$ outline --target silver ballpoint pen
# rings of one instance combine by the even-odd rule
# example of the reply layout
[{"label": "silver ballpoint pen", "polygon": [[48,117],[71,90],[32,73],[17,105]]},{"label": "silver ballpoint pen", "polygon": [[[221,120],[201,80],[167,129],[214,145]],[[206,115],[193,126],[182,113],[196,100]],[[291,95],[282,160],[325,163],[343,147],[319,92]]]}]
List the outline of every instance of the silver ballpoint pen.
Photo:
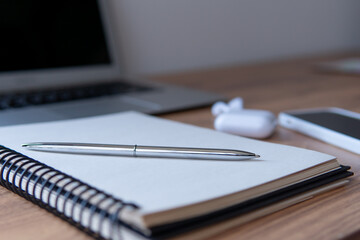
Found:
[{"label": "silver ballpoint pen", "polygon": [[31,150],[61,153],[80,154],[98,155],[117,156],[143,157],[164,158],[176,158],[195,159],[228,160],[243,160],[261,157],[259,155],[249,152],[237,150],[227,149],[199,148],[177,147],[151,146],[129,145],[106,144],[84,143],[53,142],[52,142],[36,142],[24,144],[21,146]]}]

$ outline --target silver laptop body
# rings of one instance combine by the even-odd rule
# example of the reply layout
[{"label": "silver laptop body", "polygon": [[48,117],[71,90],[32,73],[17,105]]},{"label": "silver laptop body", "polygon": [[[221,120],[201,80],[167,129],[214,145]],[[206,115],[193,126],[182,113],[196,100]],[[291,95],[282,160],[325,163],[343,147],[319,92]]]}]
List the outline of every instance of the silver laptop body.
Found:
[{"label": "silver laptop body", "polygon": [[15,0],[4,3],[0,10],[0,14],[5,20],[0,23],[1,36],[0,49],[0,126],[36,122],[48,121],[105,114],[128,110],[134,110],[152,114],[168,112],[207,105],[222,98],[218,95],[206,92],[126,78],[122,74],[119,54],[121,46],[114,36],[114,23],[111,10],[110,1],[106,0],[57,1],[55,5],[52,1]]}]

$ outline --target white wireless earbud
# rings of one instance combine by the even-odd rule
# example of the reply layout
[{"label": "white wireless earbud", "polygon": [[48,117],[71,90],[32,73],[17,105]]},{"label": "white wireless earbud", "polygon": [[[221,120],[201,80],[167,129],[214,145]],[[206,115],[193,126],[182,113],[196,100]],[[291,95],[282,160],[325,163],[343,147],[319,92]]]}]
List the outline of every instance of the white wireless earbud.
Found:
[{"label": "white wireless earbud", "polygon": [[243,109],[243,102],[241,98],[235,98],[227,104],[223,102],[219,102],[214,104],[212,110],[213,115],[217,116],[214,122],[214,126],[216,130],[224,132],[243,136],[247,137],[258,138],[265,138],[270,136],[274,132],[277,123],[275,115],[269,111],[263,110],[247,109]]},{"label": "white wireless earbud", "polygon": [[224,113],[232,111],[239,111],[243,109],[243,102],[242,98],[238,97],[233,99],[227,104],[224,102],[220,102],[222,101],[217,102],[212,106],[211,111],[214,116],[217,116]]},{"label": "white wireless earbud", "polygon": [[226,103],[222,102],[217,102],[214,104],[213,105],[211,109],[211,113],[212,111],[213,116],[217,116],[221,114],[229,111],[229,107]]},{"label": "white wireless earbud", "polygon": [[243,99],[239,97],[237,97],[235,98],[230,101],[229,101],[228,105],[231,111],[235,111],[242,110],[243,108]]}]

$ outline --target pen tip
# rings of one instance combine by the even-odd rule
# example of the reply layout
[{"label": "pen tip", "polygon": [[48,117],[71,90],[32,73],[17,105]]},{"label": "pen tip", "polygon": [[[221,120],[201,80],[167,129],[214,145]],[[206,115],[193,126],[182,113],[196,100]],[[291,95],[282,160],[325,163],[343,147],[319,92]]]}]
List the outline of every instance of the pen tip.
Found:
[{"label": "pen tip", "polygon": [[254,157],[255,158],[259,158],[261,156],[256,154]]},{"label": "pen tip", "polygon": [[22,144],[22,147],[29,147],[29,144]]}]

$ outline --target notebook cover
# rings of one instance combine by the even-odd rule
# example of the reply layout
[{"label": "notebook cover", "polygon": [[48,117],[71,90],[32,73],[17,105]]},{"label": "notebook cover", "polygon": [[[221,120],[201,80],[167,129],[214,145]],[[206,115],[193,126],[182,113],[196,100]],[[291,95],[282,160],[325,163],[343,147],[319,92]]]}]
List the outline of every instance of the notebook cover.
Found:
[{"label": "notebook cover", "polygon": [[[87,184],[110,194],[119,199],[139,206],[139,211],[143,216],[195,203],[202,203],[207,200],[250,189],[304,170],[310,170],[315,166],[322,166],[324,170],[338,167],[334,156],[300,148],[258,141],[229,135],[202,128],[170,121],[137,113],[131,112],[90,118],[0,128],[0,134],[5,137],[3,144],[10,148],[29,156],[53,168],[79,179]],[[122,158],[96,156],[87,156],[43,153],[23,150],[21,144],[36,141],[90,142],[153,145],[164,146],[168,145],[182,146],[245,149],[261,155],[260,159],[236,162],[228,161],[198,161],[178,159]],[[167,236],[168,232],[178,233],[188,229],[192,229],[191,225],[200,226],[213,223],[204,218],[191,218],[190,223],[186,221],[179,221],[174,224],[166,224],[161,228],[153,227],[154,236]],[[208,214],[205,209],[202,214],[213,218],[215,222],[229,217],[235,210],[230,207],[228,211],[222,210]],[[232,206],[243,209],[258,209],[263,205],[255,202],[245,206]],[[268,204],[287,198],[288,194],[282,193],[276,197],[266,196],[270,199]],[[298,181],[307,176],[312,176],[318,172],[305,171],[305,176],[301,175],[289,182]],[[291,196],[308,190],[304,189],[291,194]],[[261,190],[252,196],[263,196]],[[324,177],[329,182],[336,180]],[[243,214],[242,210],[235,214]],[[333,165],[320,165],[329,163]]]}]

